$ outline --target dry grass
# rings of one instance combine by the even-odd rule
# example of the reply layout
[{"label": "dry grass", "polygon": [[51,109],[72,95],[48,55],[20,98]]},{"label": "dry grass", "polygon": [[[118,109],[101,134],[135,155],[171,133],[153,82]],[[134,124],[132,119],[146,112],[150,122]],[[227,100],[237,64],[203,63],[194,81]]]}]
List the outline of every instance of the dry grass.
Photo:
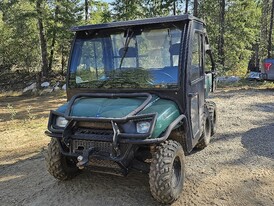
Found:
[{"label": "dry grass", "polygon": [[262,90],[269,89],[274,89],[274,82],[266,81],[258,81],[252,80],[252,81],[244,79],[243,79],[238,82],[234,83],[218,83],[217,88],[226,89],[230,90],[231,89],[239,89],[243,90],[252,89],[264,89]]},{"label": "dry grass", "polygon": [[49,138],[43,134],[47,126],[48,113],[51,109],[55,109],[66,101],[65,93],[59,93],[43,96],[23,96],[18,93],[5,93],[0,95],[0,164],[6,164],[13,163],[19,160],[27,158],[41,151],[47,145]]}]

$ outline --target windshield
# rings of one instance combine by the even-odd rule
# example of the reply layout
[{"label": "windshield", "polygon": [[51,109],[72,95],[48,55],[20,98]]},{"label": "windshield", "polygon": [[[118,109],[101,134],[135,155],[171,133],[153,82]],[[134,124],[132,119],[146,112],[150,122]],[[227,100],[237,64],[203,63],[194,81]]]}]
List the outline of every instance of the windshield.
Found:
[{"label": "windshield", "polygon": [[172,88],[177,87],[178,81],[178,71],[179,53],[181,37],[181,30],[174,26],[171,27],[158,29],[137,29],[133,30],[129,28],[111,33],[103,32],[92,34],[92,37],[85,37],[76,39],[70,65],[70,87],[85,88],[111,88],[115,89],[124,88]]}]

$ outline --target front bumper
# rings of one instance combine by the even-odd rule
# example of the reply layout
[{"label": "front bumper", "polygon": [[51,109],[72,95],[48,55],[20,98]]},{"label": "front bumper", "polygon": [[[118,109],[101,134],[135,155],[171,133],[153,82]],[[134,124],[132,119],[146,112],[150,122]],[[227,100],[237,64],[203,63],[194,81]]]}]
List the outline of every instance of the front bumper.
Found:
[{"label": "front bumper", "polygon": [[[93,165],[89,169],[96,172],[123,175],[124,176],[128,173],[129,167],[134,156],[135,151],[138,149],[138,145],[148,144],[156,144],[165,141],[168,137],[173,129],[183,120],[185,120],[185,115],[181,115],[172,122],[166,130],[163,135],[157,138],[150,138],[149,134],[146,136],[142,136],[142,139],[134,138],[134,135],[130,134],[120,133],[113,123],[113,135],[97,135],[93,136],[88,134],[81,135],[77,135],[73,134],[74,128],[73,126],[66,127],[66,129],[61,133],[55,133],[50,131],[46,131],[45,134],[51,137],[58,139],[59,147],[62,154],[66,156],[77,157],[81,156],[84,160],[79,161],[76,165],[80,168],[90,165]],[[116,165],[119,169],[111,167],[109,165]],[[84,149],[79,150],[81,146]],[[105,168],[106,165],[111,168]]]},{"label": "front bumper", "polygon": [[[156,122],[157,117],[157,113],[145,114],[137,114],[148,105],[151,100],[151,95],[146,93],[142,94],[104,94],[103,96],[112,98],[115,97],[146,97],[145,101],[137,108],[125,117],[119,118],[87,117],[72,116],[71,112],[73,105],[77,98],[88,97],[101,97],[103,94],[80,94],[72,98],[69,103],[65,113],[51,111],[48,126],[48,130],[45,134],[58,140],[62,155],[76,157],[82,156],[85,161],[78,161],[81,162],[85,162],[82,166],[95,159],[100,160],[109,160],[113,161],[121,166],[121,168],[127,168],[134,155],[134,153],[139,145],[147,144],[146,145],[159,143],[167,139],[171,132],[186,116],[181,115],[174,120],[160,137],[154,138],[152,136]],[[138,133],[136,127],[136,123],[141,121],[149,121],[150,125],[149,130],[145,133]],[[56,126],[56,121],[57,117],[63,117],[68,120],[68,122],[64,129]]]},{"label": "front bumper", "polygon": [[[156,144],[166,140],[174,127],[180,123],[185,117],[185,115],[181,115],[173,121],[166,130],[164,134],[161,136],[157,138],[149,138],[150,135],[136,135],[136,137],[142,137],[142,139],[136,139],[135,140],[134,135],[130,134],[122,134],[124,135],[118,134],[117,138],[118,138],[117,142],[119,143],[132,144]],[[76,136],[74,135],[70,137],[72,140],[75,139],[89,140],[98,141],[111,142],[114,140],[112,139],[104,137],[106,136],[98,137],[100,136],[95,137],[81,136]],[[65,132],[58,132],[58,133],[50,131],[45,131],[45,134],[50,137],[61,139],[65,138],[64,133]]]},{"label": "front bumper", "polygon": [[[117,135],[117,142],[121,143],[130,144],[156,144],[160,142],[165,141],[168,137],[173,128],[181,122],[185,117],[185,115],[181,115],[173,121],[166,130],[164,134],[160,137],[156,138],[150,138],[152,131],[149,132],[149,134],[131,134],[121,133],[117,132],[115,135]],[[112,142],[114,138],[115,138],[113,133],[113,138],[107,138],[104,136],[97,136],[91,137],[87,135],[78,136],[76,135],[71,135],[70,138],[73,139],[91,140],[95,141]],[[45,134],[50,137],[61,139],[66,138],[65,131],[61,132],[63,131],[58,130],[58,132],[51,131],[49,130],[50,131],[45,131]]]}]

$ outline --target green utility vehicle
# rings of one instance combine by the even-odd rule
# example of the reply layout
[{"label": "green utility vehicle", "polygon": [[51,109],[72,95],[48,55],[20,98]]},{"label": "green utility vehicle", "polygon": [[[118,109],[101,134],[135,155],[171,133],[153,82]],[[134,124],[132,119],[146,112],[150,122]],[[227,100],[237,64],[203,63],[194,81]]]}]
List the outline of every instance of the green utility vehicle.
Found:
[{"label": "green utility vehicle", "polygon": [[209,92],[215,89],[215,71],[204,23],[200,20],[190,15],[181,15],[158,18],[82,26],[71,28],[75,34],[67,74],[67,96],[68,102],[50,113],[47,135],[52,137],[46,157],[47,166],[49,173],[59,180],[67,180],[73,178],[84,168],[92,171],[122,175],[126,175],[133,168],[149,173],[149,181],[151,192],[154,198],[162,203],[170,203],[176,200],[182,192],[185,175],[185,154],[189,154],[194,147],[202,149],[208,145],[211,137],[216,132],[216,108],[214,102],[206,101]]}]

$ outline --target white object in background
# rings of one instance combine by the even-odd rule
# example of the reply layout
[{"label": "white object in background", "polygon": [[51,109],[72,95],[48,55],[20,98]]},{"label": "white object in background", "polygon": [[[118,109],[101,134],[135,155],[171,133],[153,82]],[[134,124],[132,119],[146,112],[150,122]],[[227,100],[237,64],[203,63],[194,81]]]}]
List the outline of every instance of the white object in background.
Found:
[{"label": "white object in background", "polygon": [[50,83],[48,82],[43,82],[41,85],[41,87],[49,87]]},{"label": "white object in background", "polygon": [[62,87],[62,90],[66,90],[66,85],[65,83]]},{"label": "white object in background", "polygon": [[36,89],[36,83],[34,83],[29,86],[23,89],[23,93],[27,92],[27,91]]}]

